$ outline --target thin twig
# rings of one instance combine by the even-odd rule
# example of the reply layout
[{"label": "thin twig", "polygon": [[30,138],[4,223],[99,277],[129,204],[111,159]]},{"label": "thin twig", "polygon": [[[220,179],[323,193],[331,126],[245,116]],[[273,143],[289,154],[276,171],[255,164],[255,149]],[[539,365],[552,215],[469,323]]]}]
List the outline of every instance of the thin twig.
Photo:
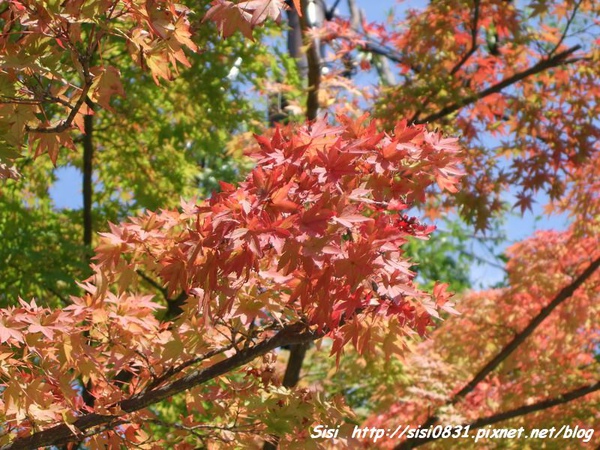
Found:
[{"label": "thin twig", "polygon": [[471,47],[467,53],[462,57],[452,69],[449,73],[453,76],[467,61],[476,51],[478,47],[477,40],[479,24],[480,0],[474,0],[474,10],[472,23],[471,30]]},{"label": "thin twig", "polygon": [[579,8],[584,0],[579,0],[575,5],[572,14],[567,21],[564,32],[562,33],[561,37],[557,43],[554,47],[548,54],[549,57],[554,54],[562,44],[566,38],[570,27],[573,22]]},{"label": "thin twig", "polygon": [[[471,29],[471,47],[455,65],[450,71],[450,75],[453,76],[459,71],[472,55],[476,52],[478,47],[477,43],[479,15],[480,9],[480,0],[474,0],[474,8]],[[437,94],[437,92],[433,92],[425,98],[419,108],[414,114],[410,121],[411,122],[416,122],[421,113]]]}]

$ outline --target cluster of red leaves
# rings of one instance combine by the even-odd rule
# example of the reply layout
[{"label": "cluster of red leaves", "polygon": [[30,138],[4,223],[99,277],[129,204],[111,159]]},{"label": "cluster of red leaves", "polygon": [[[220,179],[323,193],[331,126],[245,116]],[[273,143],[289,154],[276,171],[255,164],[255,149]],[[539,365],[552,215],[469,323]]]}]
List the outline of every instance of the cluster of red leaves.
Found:
[{"label": "cluster of red leaves", "polygon": [[[457,141],[400,122],[391,133],[379,132],[375,122],[338,117],[342,126],[331,126],[324,120],[296,129],[276,129],[272,138],[257,137],[257,166],[239,187],[223,184],[223,191],[198,204],[183,204],[183,210],[148,213],[103,234],[97,249],[95,277],[83,285],[88,294],[59,312],[24,304],[18,309],[0,312],[0,371],[3,387],[0,399],[0,418],[9,425],[4,441],[14,433],[28,433],[31,427],[72,421],[91,406],[84,407],[74,382],[90,383],[96,414],[123,414],[119,405],[126,398],[156,390],[157,382],[185,375],[185,368],[203,354],[202,364],[212,364],[242,345],[253,345],[290,323],[331,335],[334,340],[333,352],[338,354],[349,340],[362,352],[379,341],[388,353],[401,350],[397,343],[414,329],[423,335],[439,309],[452,310],[442,286],[432,296],[417,290],[400,247],[410,237],[425,238],[433,230],[400,213],[425,194],[425,190],[434,183],[451,190],[459,182]],[[182,293],[187,297],[182,314],[174,321],[156,319],[155,312],[161,305],[149,297],[134,294],[140,274],[160,280],[171,296]],[[125,390],[115,377],[123,370],[133,375]]]},{"label": "cluster of red leaves", "polygon": [[[559,399],[563,394],[597,382],[600,365],[597,357],[600,334],[596,318],[600,315],[600,306],[597,301],[600,290],[600,276],[595,274],[541,324],[539,328],[495,371],[487,377],[462,401],[451,407],[440,408],[458,391],[550,302],[558,292],[586,269],[599,255],[596,238],[582,239],[572,232],[544,231],[512,247],[508,252],[511,258],[507,265],[510,287],[468,294],[460,303],[461,316],[450,318],[432,334],[432,339],[422,343],[408,359],[409,380],[381,404],[390,406],[368,420],[368,426],[387,427],[399,424],[421,425],[432,411],[440,410],[442,425],[466,425],[478,419],[489,417],[549,399]],[[504,421],[494,427],[547,428],[564,425],[598,429],[600,395],[596,392],[577,400],[534,414],[518,416],[509,423]],[[569,448],[587,448],[598,445],[598,438],[587,444],[575,440],[569,441]],[[439,448],[453,448],[458,442],[451,440],[439,440]],[[384,448],[394,448],[398,440],[385,443]],[[507,443],[519,448],[522,444],[516,441]]]},{"label": "cluster of red leaves", "polygon": [[[382,89],[377,101],[376,114],[392,123],[400,116],[419,123],[434,123],[450,134],[461,134],[469,153],[464,165],[466,173],[460,195],[445,199],[449,206],[459,206],[463,217],[481,229],[486,228],[491,217],[501,212],[507,200],[502,195],[510,188],[516,196],[513,206],[523,212],[532,209],[538,192],[545,192],[551,200],[572,208],[586,203],[588,197],[567,180],[581,180],[577,172],[597,152],[600,133],[597,122],[591,119],[600,115],[599,55],[594,39],[598,32],[598,2],[586,0],[576,2],[544,1],[521,4],[508,1],[486,0],[449,0],[442,2],[430,2],[421,9],[410,9],[389,26],[363,22],[360,32],[349,22],[341,20],[330,22],[321,34],[323,40],[336,44],[338,60],[356,48],[382,48],[398,66],[400,82]],[[440,215],[439,199],[433,198],[431,215]]]},{"label": "cluster of red leaves", "polygon": [[400,212],[424,197],[426,189],[434,183],[453,191],[459,176],[456,139],[443,139],[439,134],[428,132],[422,126],[408,127],[403,121],[389,134],[377,131],[377,124],[364,117],[355,122],[339,116],[342,126],[332,127],[322,120],[293,132],[288,129],[277,129],[272,138],[257,137],[259,147],[254,154],[259,164],[239,187],[223,184],[221,192],[202,204],[185,206],[183,213],[166,212],[148,215],[113,229],[112,233],[103,234],[98,250],[98,266],[107,278],[116,278],[124,288],[130,273],[142,269],[161,277],[171,295],[183,291],[198,300],[194,312],[208,322],[216,318],[239,318],[245,326],[257,318],[268,319],[291,313],[324,330],[333,330],[359,313],[401,317],[403,325],[424,333],[435,305],[413,287],[408,262],[403,260],[401,246],[411,236],[425,238],[434,228],[424,226]]}]

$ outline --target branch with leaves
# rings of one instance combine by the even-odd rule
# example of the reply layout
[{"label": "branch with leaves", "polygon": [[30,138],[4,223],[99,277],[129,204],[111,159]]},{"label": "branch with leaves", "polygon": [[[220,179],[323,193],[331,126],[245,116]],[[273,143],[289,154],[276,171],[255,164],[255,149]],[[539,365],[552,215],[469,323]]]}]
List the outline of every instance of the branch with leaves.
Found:
[{"label": "branch with leaves", "polygon": [[575,63],[582,60],[583,57],[579,58],[568,58],[581,48],[578,44],[568,49],[540,61],[529,68],[504,79],[501,81],[480,92],[464,97],[460,101],[447,106],[423,118],[419,118],[418,115],[412,118],[413,122],[418,124],[431,123],[447,116],[459,110],[491,95],[500,92],[504,89],[526,78],[554,67]]},{"label": "branch with leaves", "polygon": [[[561,289],[559,293],[545,306],[539,312],[528,324],[524,329],[519,332],[490,360],[475,374],[469,382],[444,403],[444,407],[456,405],[472,392],[517,349],[531,336],[550,315],[553,311],[571,297],[588,280],[594,275],[600,266],[600,257],[589,263],[587,268],[569,284]],[[399,450],[414,448],[433,440],[429,438],[417,438],[407,440],[394,447]],[[597,390],[597,384],[573,391],[573,394],[558,398],[565,399],[565,403]],[[422,423],[421,428],[427,428],[439,422],[439,418],[434,412]],[[497,417],[506,417],[501,421],[510,418],[513,413],[509,412],[506,416],[499,414],[486,419],[480,419],[474,422],[480,426],[488,424],[487,420],[493,420]],[[541,407],[548,405],[553,406],[557,400],[549,400],[536,403]],[[528,406],[514,410],[528,413]],[[537,411],[534,406],[530,411]]]},{"label": "branch with leaves", "polygon": [[[356,120],[339,116],[342,127],[332,127],[324,119],[299,127],[278,128],[271,138],[257,136],[257,146],[252,150],[260,163],[238,187],[222,184],[223,191],[198,204],[182,204],[182,210],[147,214],[102,233],[96,252],[94,277],[81,285],[88,293],[63,310],[53,311],[24,303],[16,314],[0,310],[6,328],[18,330],[31,320],[45,324],[28,332],[9,332],[1,337],[12,353],[22,351],[26,333],[51,335],[55,338],[28,349],[33,354],[61,354],[49,371],[65,373],[89,383],[89,394],[96,400],[85,407],[71,384],[55,388],[44,371],[37,371],[37,359],[26,359],[11,367],[3,396],[9,407],[5,418],[12,424],[5,438],[27,427],[33,432],[29,437],[15,437],[11,449],[56,444],[99,426],[111,428],[111,420],[123,421],[122,417],[229,372],[278,347],[291,344],[305,350],[304,345],[325,335],[333,339],[333,354],[339,354],[348,342],[364,351],[382,344],[386,352],[399,351],[399,345],[384,336],[400,336],[406,326],[424,335],[432,321],[432,308],[453,311],[443,288],[436,289],[434,295],[416,290],[400,249],[407,236],[426,237],[433,229],[399,213],[434,182],[452,191],[459,180],[457,141],[402,122],[391,132],[382,134],[366,116]],[[148,296],[131,295],[137,274],[144,274],[147,280],[161,280],[155,286],[165,285],[168,298],[181,291],[187,294],[181,315],[172,322],[160,322],[153,313],[162,307]],[[29,383],[41,383],[53,392],[52,412],[22,417],[18,398]],[[290,388],[297,379],[298,367],[294,365],[282,380]],[[38,432],[34,430],[37,419],[61,423]],[[256,333],[280,330],[254,344]],[[412,154],[412,146],[423,147],[426,153]],[[209,366],[187,372],[190,366],[198,363]],[[357,151],[357,147],[368,141],[368,151]],[[39,374],[32,380],[22,374],[32,371]],[[118,374],[131,372],[126,384]],[[302,252],[306,245],[314,249],[309,256]],[[38,409],[43,399],[31,398]],[[235,353],[222,360],[223,350]],[[405,182],[413,175],[419,184]]]},{"label": "branch with leaves", "polygon": [[154,387],[131,398],[110,406],[122,413],[111,415],[103,415],[95,413],[86,414],[69,424],[58,425],[42,431],[36,432],[24,438],[17,438],[9,445],[2,448],[6,450],[24,450],[53,445],[63,445],[73,441],[80,442],[98,427],[114,427],[116,423],[124,423],[122,416],[128,413],[133,413],[174,395],[188,390],[224,374],[228,373],[280,346],[310,342],[322,336],[322,334],[308,330],[304,324],[295,324],[284,327],[273,336],[249,348],[241,350],[232,356],[209,367],[193,371],[183,377],[170,382],[163,381],[160,386]]}]

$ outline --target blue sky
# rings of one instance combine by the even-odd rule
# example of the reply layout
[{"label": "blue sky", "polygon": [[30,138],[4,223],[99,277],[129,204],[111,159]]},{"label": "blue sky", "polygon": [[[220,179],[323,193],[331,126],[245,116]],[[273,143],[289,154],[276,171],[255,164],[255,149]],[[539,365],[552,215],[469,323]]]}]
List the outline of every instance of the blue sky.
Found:
[{"label": "blue sky", "polygon": [[[512,243],[517,242],[533,234],[536,230],[549,229],[565,229],[568,223],[566,216],[543,216],[542,210],[545,199],[541,198],[533,206],[533,212],[526,213],[523,217],[517,214],[511,214],[504,225],[503,229],[509,241],[502,246],[493,248],[493,253],[499,253]],[[77,209],[82,207],[81,176],[79,170],[72,167],[65,167],[57,170],[58,181],[49,190],[57,208],[70,208]],[[357,5],[364,10],[368,21],[385,21],[391,8],[395,9],[396,14],[400,14],[408,7],[420,7],[426,3],[414,0],[400,3],[393,0],[381,0],[377,1],[357,0]],[[470,275],[475,287],[489,287],[502,280],[503,276],[503,271],[492,264],[481,264],[472,266]],[[493,261],[494,257],[484,246],[473,243],[472,252],[482,259]],[[341,14],[347,15],[346,1],[341,0],[339,10]],[[366,83],[377,83],[374,75],[372,80],[366,79]],[[506,200],[510,200],[510,194],[507,194]],[[329,5],[333,4],[333,0],[328,0]]]}]

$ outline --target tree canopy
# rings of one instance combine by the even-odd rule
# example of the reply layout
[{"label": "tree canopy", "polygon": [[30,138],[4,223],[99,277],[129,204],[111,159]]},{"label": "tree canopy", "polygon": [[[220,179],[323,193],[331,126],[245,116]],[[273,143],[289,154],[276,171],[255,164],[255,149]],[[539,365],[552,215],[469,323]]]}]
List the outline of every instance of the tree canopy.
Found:
[{"label": "tree canopy", "polygon": [[[391,435],[397,427],[467,426],[472,435],[484,427],[546,428],[566,426],[599,431],[599,210],[599,4],[590,0],[451,0],[403,8],[384,23],[372,22],[355,1],[263,0],[176,3],[171,0],[7,0],[0,7],[0,219],[2,270],[0,274],[0,445],[10,450],[57,446],[64,448],[415,448],[478,447],[470,436]],[[493,263],[505,269],[505,281],[484,291],[473,290],[468,272],[481,256],[468,250],[469,242],[489,242],[495,252],[505,243],[500,224],[509,214],[525,215],[542,203],[542,214],[563,213],[571,219],[567,229],[541,231],[513,245]],[[49,190],[63,168],[82,176],[82,208],[58,209]],[[598,446],[600,435],[586,437],[533,439],[527,444],[559,449]],[[522,448],[523,440],[483,438],[487,448]],[[381,436],[352,435],[357,428],[388,431]],[[336,430],[333,436],[314,437],[318,427]]]}]

